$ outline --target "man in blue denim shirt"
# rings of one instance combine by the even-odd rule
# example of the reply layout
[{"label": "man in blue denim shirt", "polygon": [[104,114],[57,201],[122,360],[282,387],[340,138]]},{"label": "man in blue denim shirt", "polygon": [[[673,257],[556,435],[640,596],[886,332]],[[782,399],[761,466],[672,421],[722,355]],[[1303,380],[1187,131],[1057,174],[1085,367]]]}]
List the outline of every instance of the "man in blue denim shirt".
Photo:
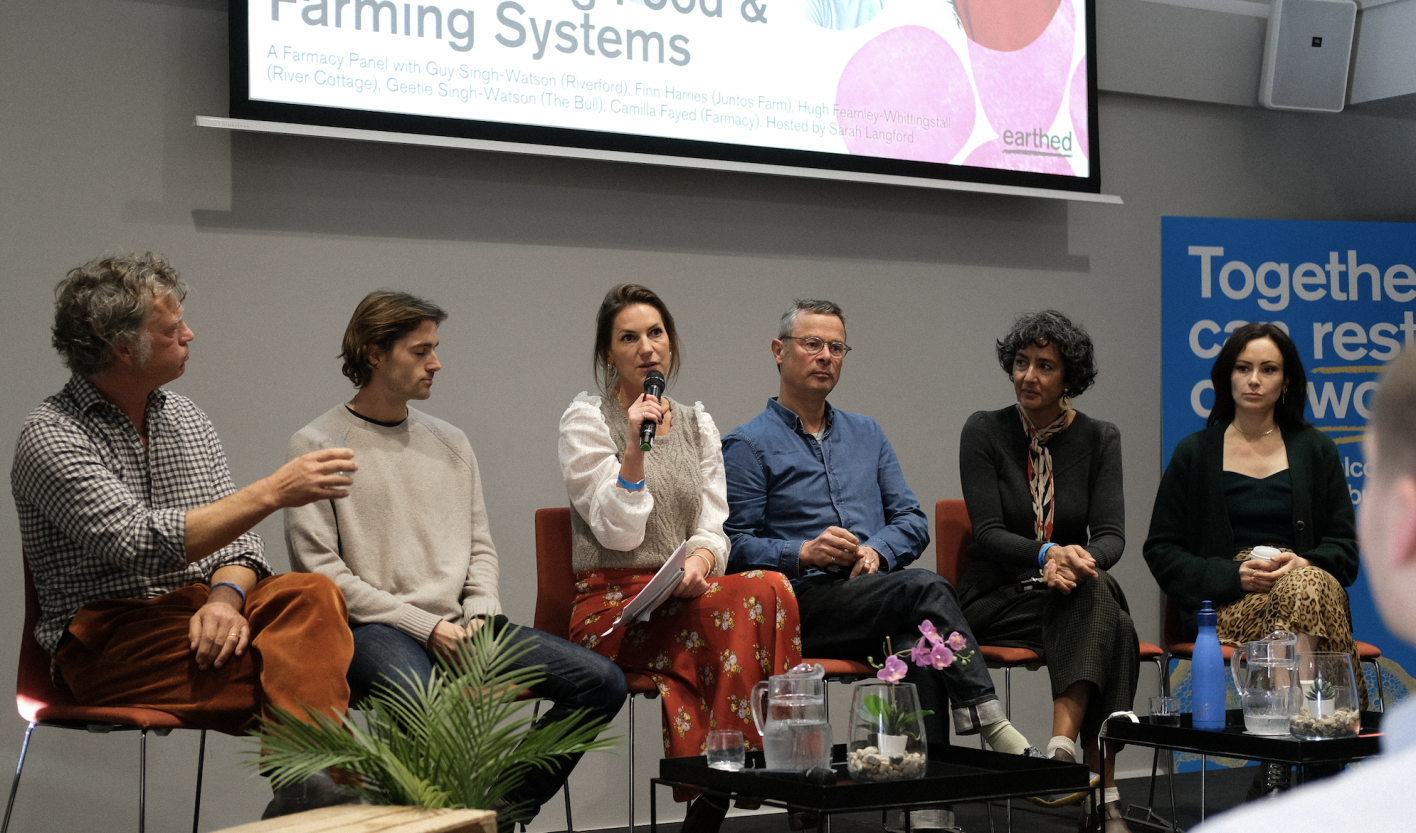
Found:
[{"label": "man in blue denim shirt", "polygon": [[[799,601],[804,655],[844,659],[883,658],[887,636],[897,652],[910,648],[920,638],[919,623],[929,619],[944,636],[957,630],[975,650],[977,645],[958,606],[954,587],[932,570],[906,570],[928,544],[927,518],[905,480],[895,454],[879,425],[869,417],[834,410],[826,399],[837,383],[847,348],[843,312],[830,301],[800,300],[783,315],[772,349],[780,372],[780,392],[756,418],[732,431],[723,440],[730,514],[724,528],[733,541],[728,570],[775,569],[791,578]],[[944,716],[952,699],[955,731],[962,735],[981,732],[994,750],[1024,754],[1029,742],[1008,723],[981,656],[956,662],[941,671],[910,664],[906,680],[917,685],[923,707],[935,713],[924,722],[931,742],[947,742],[948,734]]]}]

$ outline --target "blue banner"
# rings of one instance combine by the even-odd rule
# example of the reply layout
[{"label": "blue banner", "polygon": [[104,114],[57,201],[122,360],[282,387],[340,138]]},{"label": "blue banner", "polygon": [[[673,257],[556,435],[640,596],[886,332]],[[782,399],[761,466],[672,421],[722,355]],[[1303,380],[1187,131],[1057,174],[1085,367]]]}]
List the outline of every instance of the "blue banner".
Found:
[{"label": "blue banner", "polygon": [[[1209,370],[1229,333],[1248,322],[1265,321],[1282,326],[1297,345],[1308,379],[1306,418],[1337,442],[1353,502],[1360,510],[1365,484],[1362,440],[1382,368],[1416,338],[1416,224],[1258,220],[1166,217],[1162,218],[1162,465],[1166,464],[1179,440],[1203,427],[1214,398]],[[1364,571],[1349,591],[1356,638],[1378,645],[1385,655],[1409,670],[1416,669],[1416,651],[1385,629],[1375,611]]]}]

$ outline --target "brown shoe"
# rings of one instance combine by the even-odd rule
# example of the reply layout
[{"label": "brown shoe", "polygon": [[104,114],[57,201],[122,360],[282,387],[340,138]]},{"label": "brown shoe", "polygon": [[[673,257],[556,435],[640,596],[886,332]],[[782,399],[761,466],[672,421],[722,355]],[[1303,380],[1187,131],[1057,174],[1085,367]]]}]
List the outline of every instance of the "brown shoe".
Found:
[{"label": "brown shoe", "polygon": [[[1079,802],[1096,789],[1100,782],[1100,775],[1092,772],[1088,790],[1071,793],[1055,793],[1029,797],[1028,801],[1036,805],[1048,808],[1055,808],[1072,805]],[[1057,748],[1050,759],[1067,763],[1076,763],[1074,756],[1065,749]]]}]

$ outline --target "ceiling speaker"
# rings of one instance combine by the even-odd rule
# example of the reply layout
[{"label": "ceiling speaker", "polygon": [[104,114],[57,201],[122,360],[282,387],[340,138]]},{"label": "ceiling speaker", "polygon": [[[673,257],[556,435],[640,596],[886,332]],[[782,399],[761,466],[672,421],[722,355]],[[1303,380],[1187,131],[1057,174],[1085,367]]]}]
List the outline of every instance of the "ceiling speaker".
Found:
[{"label": "ceiling speaker", "polygon": [[1357,7],[1353,0],[1272,0],[1268,24],[1259,94],[1260,103],[1266,108],[1319,112],[1339,112],[1343,110],[1346,97]]}]

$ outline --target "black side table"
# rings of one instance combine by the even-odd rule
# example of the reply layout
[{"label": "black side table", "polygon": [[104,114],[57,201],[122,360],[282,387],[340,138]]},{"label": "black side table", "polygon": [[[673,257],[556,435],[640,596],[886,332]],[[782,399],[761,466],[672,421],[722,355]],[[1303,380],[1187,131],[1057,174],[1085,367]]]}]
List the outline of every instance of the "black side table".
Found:
[{"label": "black side table", "polygon": [[970,801],[984,801],[1087,789],[1091,775],[1085,766],[963,747],[932,744],[925,777],[892,782],[858,783],[851,780],[845,762],[845,745],[837,744],[832,751],[837,784],[812,783],[795,773],[766,770],[761,751],[748,754],[748,768],[734,773],[709,768],[704,757],[665,758],[660,763],[660,778],[651,779],[651,833],[657,833],[657,786],[682,787],[731,799],[748,799],[790,810],[814,811],[821,815],[817,831],[824,831],[827,818],[834,813],[915,808]]},{"label": "black side table", "polygon": [[[1141,717],[1137,723],[1125,717],[1113,717],[1104,723],[1100,733],[1102,739],[1177,752],[1195,753],[1201,755],[1201,822],[1205,817],[1205,766],[1209,755],[1224,756],[1303,767],[1316,764],[1341,764],[1378,754],[1380,734],[1378,727],[1382,714],[1375,712],[1362,712],[1362,732],[1355,737],[1307,741],[1290,736],[1259,736],[1245,732],[1242,710],[1231,710],[1226,713],[1226,727],[1218,732],[1193,728],[1191,713],[1182,714],[1180,726],[1155,724],[1150,717]],[[1177,820],[1172,819],[1172,828],[1178,830]],[[1175,810],[1172,787],[1172,816]]]}]

